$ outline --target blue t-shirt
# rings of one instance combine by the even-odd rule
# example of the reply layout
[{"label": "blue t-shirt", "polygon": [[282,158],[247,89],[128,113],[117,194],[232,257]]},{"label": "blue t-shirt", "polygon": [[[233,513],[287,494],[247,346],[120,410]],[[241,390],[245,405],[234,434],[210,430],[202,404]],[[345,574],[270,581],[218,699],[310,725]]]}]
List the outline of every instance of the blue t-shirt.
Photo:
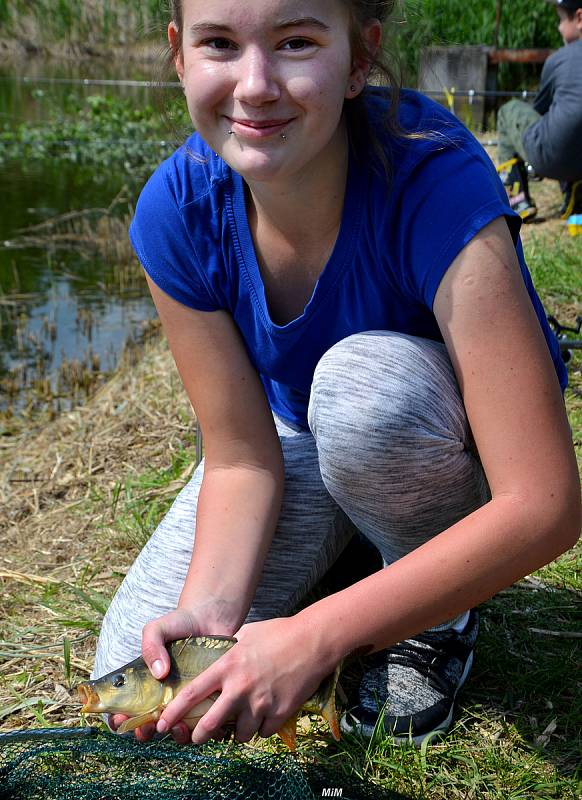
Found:
[{"label": "blue t-shirt", "polygon": [[[280,327],[271,320],[246,212],[244,181],[195,134],[156,170],[141,193],[129,234],[138,257],[153,281],[169,296],[191,308],[209,312],[220,309],[228,311],[239,328],[251,361],[260,375],[273,411],[286,420],[307,429],[307,409],[314,368],[324,353],[337,342],[353,334],[369,330],[389,330],[443,341],[432,308],[440,281],[453,260],[478,231],[498,217],[505,216],[513,236],[526,286],[545,334],[563,389],[568,381],[556,338],[546,322],[544,311],[532,285],[518,237],[520,218],[509,209],[506,193],[486,152],[461,123],[442,107],[418,93],[406,91],[401,99],[400,122],[405,131],[429,133],[428,139],[394,140],[381,131],[380,135],[393,172],[390,185],[371,152],[351,151],[342,220],[336,245],[301,316]],[[386,111],[389,95],[386,89],[368,89],[366,101],[373,126]]]}]

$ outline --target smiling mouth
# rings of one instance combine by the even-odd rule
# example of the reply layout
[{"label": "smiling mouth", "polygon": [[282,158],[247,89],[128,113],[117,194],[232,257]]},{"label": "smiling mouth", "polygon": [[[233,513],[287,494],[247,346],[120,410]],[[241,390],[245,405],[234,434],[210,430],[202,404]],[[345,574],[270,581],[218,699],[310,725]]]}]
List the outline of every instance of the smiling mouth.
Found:
[{"label": "smiling mouth", "polygon": [[279,125],[287,124],[288,120],[271,120],[260,122],[254,122],[245,120],[241,120],[233,119],[232,122],[235,123],[258,129],[273,127]]},{"label": "smiling mouth", "polygon": [[276,133],[281,133],[282,129],[292,121],[292,119],[255,121],[247,120],[240,120],[231,118],[227,118],[231,128],[234,133],[256,139],[260,138],[264,138]]}]

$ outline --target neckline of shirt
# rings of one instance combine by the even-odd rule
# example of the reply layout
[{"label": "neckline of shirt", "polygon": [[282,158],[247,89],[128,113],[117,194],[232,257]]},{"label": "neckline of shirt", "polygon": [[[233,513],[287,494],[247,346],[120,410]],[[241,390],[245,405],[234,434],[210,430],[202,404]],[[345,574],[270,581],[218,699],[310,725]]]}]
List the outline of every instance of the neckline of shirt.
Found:
[{"label": "neckline of shirt", "polygon": [[359,168],[350,148],[345,198],[339,232],[333,250],[316,283],[312,294],[302,314],[282,326],[273,321],[270,315],[264,286],[248,219],[245,197],[245,185],[241,176],[232,170],[232,191],[227,197],[228,217],[240,270],[247,281],[254,304],[268,332],[283,334],[291,332],[308,323],[316,314],[348,265],[353,261],[353,255],[363,208],[363,196],[365,183],[364,170]]}]

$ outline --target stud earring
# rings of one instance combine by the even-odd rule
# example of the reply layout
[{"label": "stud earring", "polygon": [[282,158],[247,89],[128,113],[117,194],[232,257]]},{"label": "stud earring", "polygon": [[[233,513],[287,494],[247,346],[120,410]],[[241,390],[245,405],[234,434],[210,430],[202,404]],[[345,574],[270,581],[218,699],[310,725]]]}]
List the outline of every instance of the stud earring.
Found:
[{"label": "stud earring", "polygon": [[350,91],[353,93],[355,93],[357,91],[357,87],[356,86],[352,84],[350,87]]}]

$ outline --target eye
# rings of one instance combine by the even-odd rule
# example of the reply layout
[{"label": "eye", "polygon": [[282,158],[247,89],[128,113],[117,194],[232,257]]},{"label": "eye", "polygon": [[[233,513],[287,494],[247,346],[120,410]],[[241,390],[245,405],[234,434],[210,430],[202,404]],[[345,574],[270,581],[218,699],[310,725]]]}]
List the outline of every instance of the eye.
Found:
[{"label": "eye", "polygon": [[202,42],[202,44],[216,50],[226,50],[231,48],[232,44],[228,39],[220,37],[216,37],[211,39],[207,39]]},{"label": "eye", "polygon": [[286,41],[283,45],[284,49],[292,50],[296,51],[305,49],[313,44],[312,42],[304,38],[298,37]]},{"label": "eye", "polygon": [[121,673],[117,675],[112,679],[112,685],[116,688],[120,688],[125,685],[126,681],[126,678],[124,674]]}]

